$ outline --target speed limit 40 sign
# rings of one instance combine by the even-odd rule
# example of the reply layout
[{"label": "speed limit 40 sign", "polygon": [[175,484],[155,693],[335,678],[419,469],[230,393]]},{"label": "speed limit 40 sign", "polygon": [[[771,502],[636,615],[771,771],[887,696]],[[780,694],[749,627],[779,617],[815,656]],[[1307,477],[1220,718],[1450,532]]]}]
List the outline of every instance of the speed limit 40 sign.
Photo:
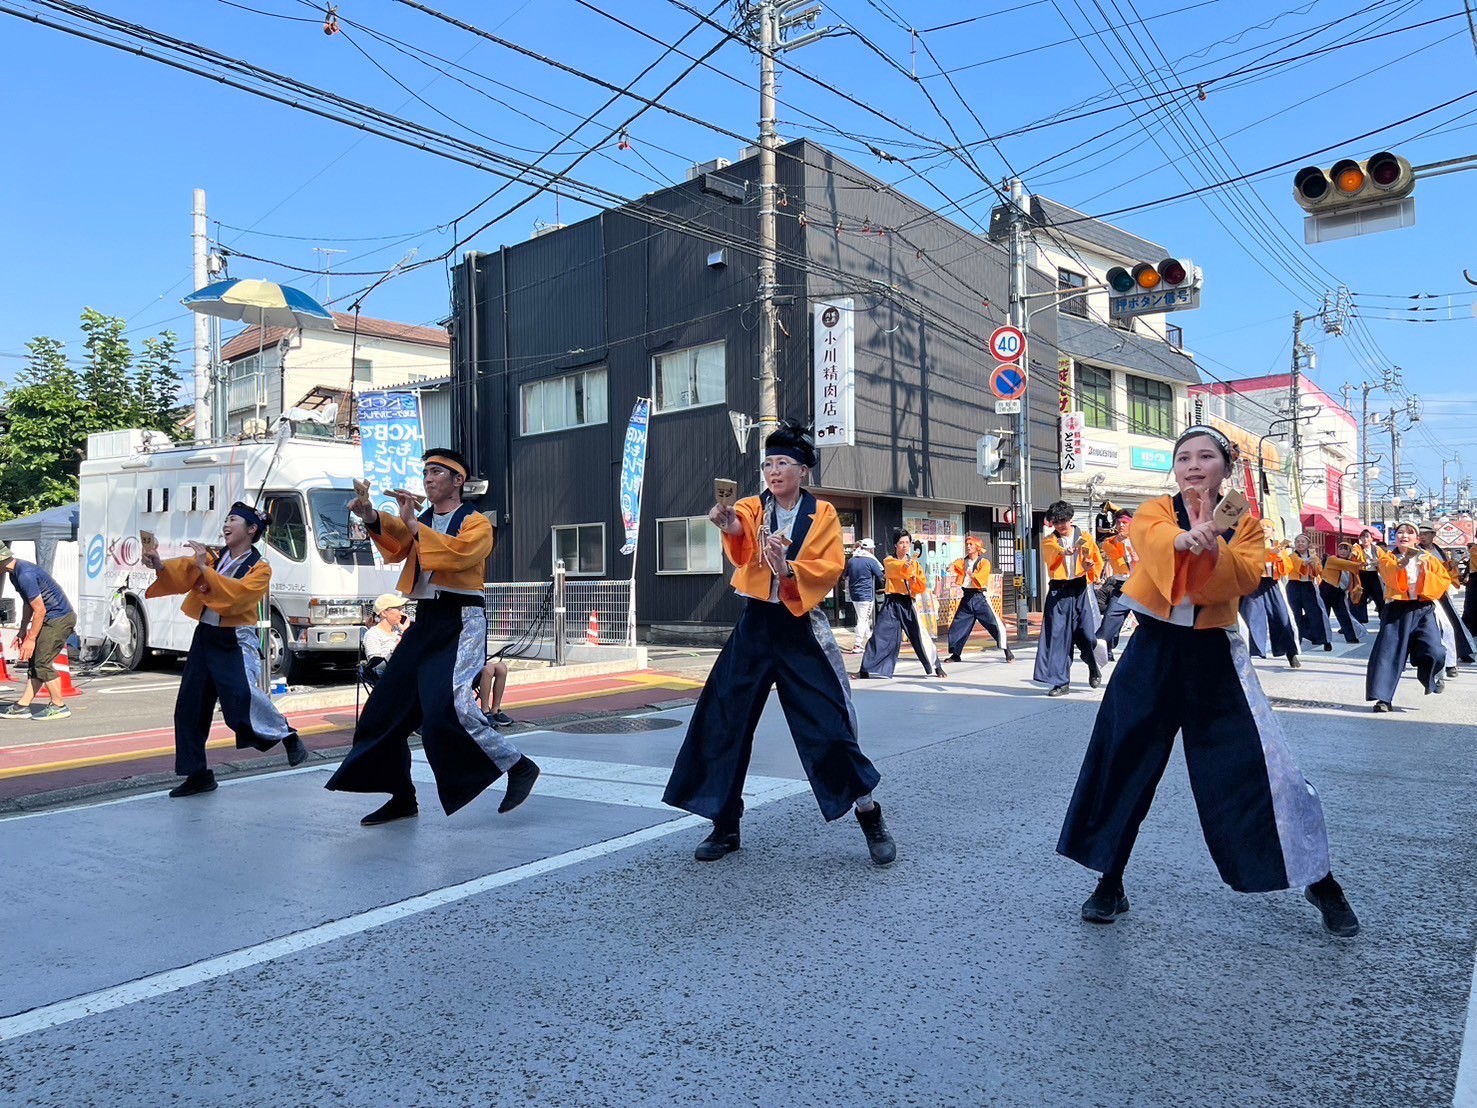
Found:
[{"label": "speed limit 40 sign", "polygon": [[1025,355],[1026,339],[1021,329],[1010,325],[1003,325],[992,332],[989,342],[989,347],[992,355],[998,362],[1022,362]]}]

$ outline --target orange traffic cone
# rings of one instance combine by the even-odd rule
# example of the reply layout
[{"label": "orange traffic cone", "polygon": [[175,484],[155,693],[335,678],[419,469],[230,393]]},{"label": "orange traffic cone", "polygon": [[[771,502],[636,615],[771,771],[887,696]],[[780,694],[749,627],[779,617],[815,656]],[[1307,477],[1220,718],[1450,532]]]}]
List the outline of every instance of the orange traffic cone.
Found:
[{"label": "orange traffic cone", "polygon": [[587,630],[586,641],[586,645],[598,646],[600,643],[600,635],[598,621],[598,612],[592,611],[590,617]]},{"label": "orange traffic cone", "polygon": [[0,649],[0,683],[11,683],[15,680],[8,668],[6,660],[4,656],[3,649]]},{"label": "orange traffic cone", "polygon": [[69,659],[69,648],[64,647],[55,660],[54,665],[61,683],[63,697],[73,697],[81,695],[81,690],[74,685],[71,678]]}]

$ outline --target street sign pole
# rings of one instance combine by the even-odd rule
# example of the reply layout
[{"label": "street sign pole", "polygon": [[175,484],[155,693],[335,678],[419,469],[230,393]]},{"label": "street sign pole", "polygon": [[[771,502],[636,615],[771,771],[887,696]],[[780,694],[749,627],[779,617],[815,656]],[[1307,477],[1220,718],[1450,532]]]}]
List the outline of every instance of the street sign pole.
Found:
[{"label": "street sign pole", "polygon": [[[1037,580],[1035,560],[1031,553],[1029,541],[1032,523],[1031,490],[1031,442],[1029,434],[1029,384],[1024,382],[1020,397],[1021,409],[1016,418],[1017,491],[1014,529],[1016,552],[1016,581],[1025,580],[1026,589],[1016,588],[1017,641],[1024,643],[1027,637],[1029,609],[1036,602]],[[1026,300],[1026,271],[1023,190],[1021,179],[1015,178],[1009,181],[1010,259],[1009,282],[1009,317],[1011,325],[1024,337],[1028,333],[1029,323]],[[1020,351],[1022,369],[1030,370],[1025,348]]]}]

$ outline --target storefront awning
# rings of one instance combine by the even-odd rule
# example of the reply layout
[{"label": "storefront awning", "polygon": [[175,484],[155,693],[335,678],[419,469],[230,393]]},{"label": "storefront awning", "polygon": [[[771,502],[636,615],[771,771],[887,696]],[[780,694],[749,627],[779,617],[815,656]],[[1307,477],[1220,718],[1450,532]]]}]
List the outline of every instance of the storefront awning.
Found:
[{"label": "storefront awning", "polygon": [[1305,507],[1299,515],[1304,528],[1336,535],[1357,536],[1368,526],[1356,516],[1317,507]]}]

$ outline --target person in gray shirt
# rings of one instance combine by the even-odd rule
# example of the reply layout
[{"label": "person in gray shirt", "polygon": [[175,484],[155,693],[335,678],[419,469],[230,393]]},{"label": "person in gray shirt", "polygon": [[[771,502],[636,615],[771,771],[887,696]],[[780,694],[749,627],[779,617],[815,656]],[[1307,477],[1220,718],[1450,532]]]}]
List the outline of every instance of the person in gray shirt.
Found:
[{"label": "person in gray shirt", "polygon": [[857,618],[854,647],[849,652],[855,654],[862,653],[871,634],[877,588],[885,583],[884,571],[874,552],[875,546],[873,539],[867,538],[862,540],[855,549],[844,570],[843,579]]}]

